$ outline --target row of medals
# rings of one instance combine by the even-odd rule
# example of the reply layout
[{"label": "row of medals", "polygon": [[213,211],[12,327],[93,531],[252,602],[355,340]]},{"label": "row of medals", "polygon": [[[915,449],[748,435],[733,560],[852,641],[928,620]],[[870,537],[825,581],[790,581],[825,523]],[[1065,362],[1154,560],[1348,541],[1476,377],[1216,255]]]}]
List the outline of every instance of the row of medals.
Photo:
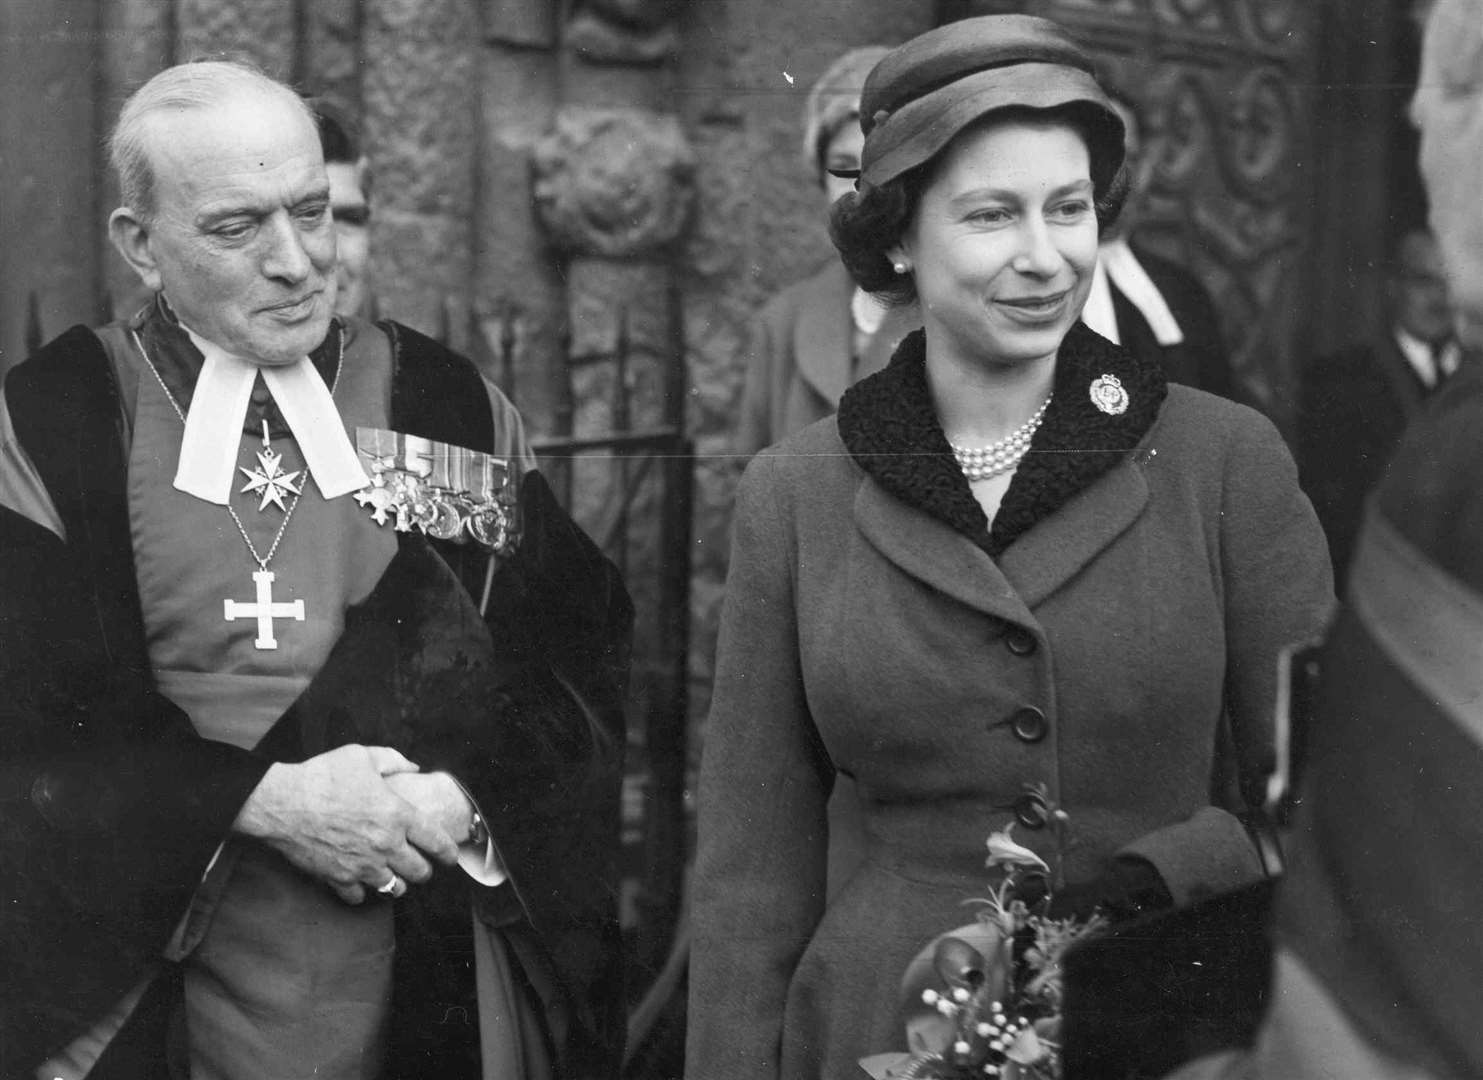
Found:
[{"label": "row of medals", "polygon": [[[507,554],[516,545],[516,485],[507,461],[476,451],[380,429],[357,428],[357,450],[368,466],[372,482],[354,495],[360,505],[369,509],[377,525],[393,524],[395,531],[406,532],[414,529],[438,539],[465,542],[469,539],[498,554]],[[259,512],[271,504],[286,512],[285,495],[301,496],[301,471],[284,472],[281,455],[271,448],[265,426],[263,448],[257,453],[258,469],[240,468],[249,482],[240,490],[260,496]]]},{"label": "row of medals", "polygon": [[390,522],[399,533],[416,530],[437,539],[459,542],[472,541],[497,554],[508,554],[517,543],[516,483],[508,461],[484,453],[382,429],[357,428],[357,450],[368,467],[372,483],[355,494],[356,502],[370,510],[372,519],[381,526]]}]

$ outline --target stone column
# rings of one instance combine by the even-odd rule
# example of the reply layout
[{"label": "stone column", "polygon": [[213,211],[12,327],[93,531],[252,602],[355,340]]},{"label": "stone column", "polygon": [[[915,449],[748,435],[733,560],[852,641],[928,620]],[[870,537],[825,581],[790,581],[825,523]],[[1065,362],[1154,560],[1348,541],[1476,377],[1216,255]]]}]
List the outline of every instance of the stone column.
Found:
[{"label": "stone column", "polygon": [[474,318],[478,330],[473,351],[489,375],[512,392],[533,437],[568,433],[572,407],[566,368],[566,345],[569,326],[564,265],[565,253],[550,242],[539,221],[530,189],[535,148],[553,127],[559,93],[558,24],[556,5],[544,0],[484,0],[484,46],[480,57],[481,137],[477,177]]},{"label": "stone column", "polygon": [[[562,106],[553,133],[537,148],[535,197],[551,242],[566,256],[576,436],[605,434],[617,427],[681,426],[684,410],[683,325],[676,265],[677,246],[693,213],[695,159],[673,109],[673,64],[679,41],[674,0],[580,0],[563,29]],[[666,455],[646,466],[651,477],[627,508],[621,501],[640,466],[620,456],[598,454],[573,462],[574,511],[600,535],[610,521],[620,526],[619,550],[640,617],[636,632],[634,694],[644,713],[634,726],[630,773],[644,777],[644,856],[635,957],[640,981],[660,965],[677,915],[684,854],[685,702],[684,658],[688,647],[687,579],[691,467],[675,443]],[[624,363],[598,362],[618,352]],[[625,379],[630,396],[613,383]]]},{"label": "stone column", "polygon": [[456,349],[467,351],[473,256],[474,183],[477,140],[479,18],[475,0],[364,0],[363,47],[364,133],[376,174],[372,240],[375,261],[373,286],[381,314],[448,341]]},{"label": "stone column", "polygon": [[96,216],[95,232],[110,314],[120,316],[135,311],[147,298],[147,293],[139,279],[112,247],[107,235],[106,218],[119,203],[117,187],[107,163],[107,153],[102,141],[113,126],[124,98],[153,75],[173,63],[176,35],[172,5],[164,0],[112,0],[99,4],[101,31],[99,55],[97,173],[102,194]]},{"label": "stone column", "polygon": [[7,367],[24,358],[28,324],[37,318],[41,333],[49,339],[73,323],[96,320],[101,285],[97,241],[101,197],[97,184],[95,147],[99,136],[94,89],[99,14],[95,0],[9,0],[0,7],[0,200],[0,367]]},{"label": "stone column", "polygon": [[294,0],[254,0],[250,4],[234,0],[174,0],[177,29],[177,58],[182,61],[224,53],[253,60],[276,78],[290,79],[294,74],[298,33],[297,10]]},{"label": "stone column", "polygon": [[361,114],[362,13],[360,0],[315,0],[302,3],[294,82],[306,92],[327,97],[356,118]]}]

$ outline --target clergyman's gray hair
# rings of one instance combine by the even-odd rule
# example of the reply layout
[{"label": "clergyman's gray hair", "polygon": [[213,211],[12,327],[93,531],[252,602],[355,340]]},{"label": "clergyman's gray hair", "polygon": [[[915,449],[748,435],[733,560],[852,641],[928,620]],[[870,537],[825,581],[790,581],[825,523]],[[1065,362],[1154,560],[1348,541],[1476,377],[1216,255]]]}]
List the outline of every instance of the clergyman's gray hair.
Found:
[{"label": "clergyman's gray hair", "polygon": [[125,101],[109,140],[109,159],[119,184],[122,203],[147,222],[155,213],[155,182],[147,145],[147,121],[152,114],[215,107],[247,94],[277,94],[292,102],[310,124],[316,124],[312,111],[296,91],[249,63],[237,59],[192,61],[165,69],[148,80]]}]

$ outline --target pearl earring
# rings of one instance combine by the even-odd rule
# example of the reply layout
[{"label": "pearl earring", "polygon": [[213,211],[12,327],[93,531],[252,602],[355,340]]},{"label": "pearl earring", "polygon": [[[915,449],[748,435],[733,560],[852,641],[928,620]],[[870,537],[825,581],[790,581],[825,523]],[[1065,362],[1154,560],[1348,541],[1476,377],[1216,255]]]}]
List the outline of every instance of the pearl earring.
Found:
[{"label": "pearl earring", "polygon": [[903,261],[895,261],[892,265],[895,273],[899,275],[907,272],[909,268],[907,263]]}]

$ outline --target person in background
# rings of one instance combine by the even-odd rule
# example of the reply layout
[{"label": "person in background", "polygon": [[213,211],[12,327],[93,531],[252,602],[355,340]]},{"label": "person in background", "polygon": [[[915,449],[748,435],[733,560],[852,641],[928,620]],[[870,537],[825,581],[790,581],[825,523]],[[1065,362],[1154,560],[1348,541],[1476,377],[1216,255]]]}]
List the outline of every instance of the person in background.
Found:
[{"label": "person in background", "polygon": [[370,317],[371,284],[370,273],[370,229],[372,174],[355,126],[339,109],[327,101],[312,100],[313,108],[330,187],[330,209],[335,227],[337,250],[337,285],[335,314],[365,318]]},{"label": "person in background", "polygon": [[[843,392],[854,382],[882,367],[901,338],[921,322],[910,307],[890,307],[856,286],[835,254],[816,273],[773,296],[754,317],[747,340],[741,410],[735,438],[736,452],[747,457],[835,411]],[[888,50],[880,45],[851,49],[833,62],[809,91],[803,114],[803,159],[822,192],[825,211],[854,186],[863,139],[858,122],[860,89],[869,70]]]},{"label": "person in background", "polygon": [[1147,207],[1157,161],[1157,147],[1147,143],[1143,120],[1136,101],[1114,92],[1108,95],[1124,124],[1129,186],[1126,203],[1118,221],[1103,231],[1097,266],[1082,320],[1106,339],[1162,363],[1167,379],[1226,397],[1234,397],[1235,387],[1228,350],[1223,339],[1215,306],[1206,289],[1189,270],[1138,245],[1136,234]]},{"label": "person in background", "polygon": [[1385,276],[1386,322],[1376,339],[1315,360],[1303,371],[1297,425],[1297,454],[1301,480],[1325,528],[1336,576],[1342,587],[1362,517],[1365,498],[1377,486],[1402,435],[1432,393],[1458,368],[1460,355],[1441,251],[1434,234],[1420,228],[1406,233],[1396,245]]},{"label": "person in background", "polygon": [[616,571],[559,506],[535,465],[518,412],[466,359],[398,324],[336,315],[335,227],[315,119],[296,93],[247,64],[216,61],[176,65],[156,75],[126,100],[109,146],[123,202],[108,219],[111,241],[154,296],[136,315],[95,329],[76,325],[8,373],[0,406],[0,978],[0,1075],[72,1080],[442,1077],[511,1080],[616,1076],[624,1039],[621,948],[615,903],[619,783],[631,605]]},{"label": "person in background", "polygon": [[1176,1073],[1177,1080],[1442,1080],[1483,1076],[1483,1031],[1476,1014],[1483,974],[1483,781],[1483,473],[1483,365],[1472,361],[1483,348],[1483,7],[1483,0],[1437,0],[1429,15],[1411,116],[1420,132],[1420,167],[1456,313],[1453,326],[1468,360],[1411,426],[1369,504],[1355,551],[1347,597],[1325,646],[1320,695],[1289,853],[1290,871],[1279,886],[1276,959],[1267,1012],[1252,1050],[1208,1058]]},{"label": "person in background", "polygon": [[[816,273],[773,296],[754,318],[748,334],[741,410],[736,433],[735,451],[747,458],[837,409],[842,394],[852,383],[882,368],[905,333],[921,324],[913,305],[889,305],[856,285],[835,253]],[[864,138],[859,125],[859,94],[868,71],[890,50],[882,46],[865,46],[845,52],[828,67],[809,91],[803,114],[803,160],[822,191],[825,211],[854,187]],[[850,779],[842,776],[830,804],[830,889],[837,888],[859,864],[864,843],[858,805]]]},{"label": "person in background", "polygon": [[[1084,53],[1059,25],[1027,15],[963,19],[914,38],[886,55],[867,76],[859,109],[865,138],[858,189],[835,204],[831,233],[859,286],[898,300],[919,299],[924,328],[905,337],[886,367],[849,388],[837,411],[755,457],[740,482],[715,681],[700,771],[686,1075],[707,1080],[830,1080],[857,1075],[859,1057],[900,1047],[896,975],[929,940],[964,921],[964,903],[982,893],[985,837],[1017,822],[1015,838],[1047,863],[1056,902],[1075,915],[1102,905],[1123,915],[1166,908],[1263,880],[1266,871],[1234,804],[1213,804],[1217,732],[1229,721],[1246,796],[1265,779],[1279,650],[1318,633],[1333,603],[1325,543],[1281,436],[1254,410],[1168,380],[1160,363],[1112,344],[1080,323],[1103,223],[1116,219],[1123,189],[1123,130]],[[855,778],[866,838],[863,865],[830,896],[826,807],[839,775]]]}]

